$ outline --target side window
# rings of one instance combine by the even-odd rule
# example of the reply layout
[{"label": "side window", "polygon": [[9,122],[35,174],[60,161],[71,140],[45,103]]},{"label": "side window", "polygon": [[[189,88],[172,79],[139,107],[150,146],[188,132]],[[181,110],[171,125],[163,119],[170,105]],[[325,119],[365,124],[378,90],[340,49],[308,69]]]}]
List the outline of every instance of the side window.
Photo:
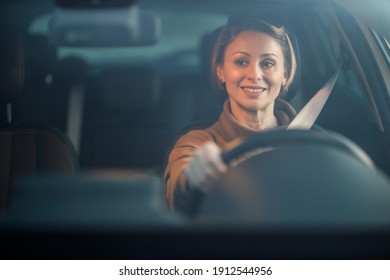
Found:
[{"label": "side window", "polygon": [[[365,84],[366,75],[372,75],[374,72],[372,65],[366,64],[368,57],[365,38],[352,17],[348,17],[348,15],[343,13],[341,19],[341,25],[348,37],[345,41],[340,35],[338,44],[335,44],[335,50],[340,50],[343,58],[343,67],[338,80],[330,97],[319,117],[317,124],[323,127],[340,133],[354,141],[357,144],[369,155],[380,168],[387,170],[388,161],[384,155],[386,149],[380,126],[378,120],[377,109],[373,106],[374,101]],[[383,36],[379,37],[382,45],[382,51],[387,57],[389,54],[389,48],[388,43]],[[364,74],[358,67],[357,59],[365,68]],[[334,32],[330,38],[338,39],[338,32]],[[351,43],[353,50],[346,43],[348,39]],[[353,42],[359,42],[362,44],[359,45]],[[357,53],[356,57],[353,52]]]}]

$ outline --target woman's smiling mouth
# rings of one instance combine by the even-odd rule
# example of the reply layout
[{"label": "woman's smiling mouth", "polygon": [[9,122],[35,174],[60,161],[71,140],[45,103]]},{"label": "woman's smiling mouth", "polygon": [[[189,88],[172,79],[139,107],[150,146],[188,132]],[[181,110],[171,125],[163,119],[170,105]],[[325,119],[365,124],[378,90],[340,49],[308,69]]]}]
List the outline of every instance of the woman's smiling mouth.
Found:
[{"label": "woman's smiling mouth", "polygon": [[257,97],[261,94],[266,91],[266,88],[262,87],[241,87],[242,89],[246,94],[247,95],[251,97]]}]

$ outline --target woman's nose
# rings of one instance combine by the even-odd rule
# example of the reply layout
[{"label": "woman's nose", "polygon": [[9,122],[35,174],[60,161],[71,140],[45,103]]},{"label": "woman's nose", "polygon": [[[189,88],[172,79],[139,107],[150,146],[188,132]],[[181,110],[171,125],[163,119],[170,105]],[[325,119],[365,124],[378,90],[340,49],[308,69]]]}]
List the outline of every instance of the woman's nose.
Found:
[{"label": "woman's nose", "polygon": [[249,66],[248,73],[248,79],[254,82],[258,81],[262,79],[262,74],[263,76],[262,69],[258,66],[260,65],[254,65],[250,67]]}]

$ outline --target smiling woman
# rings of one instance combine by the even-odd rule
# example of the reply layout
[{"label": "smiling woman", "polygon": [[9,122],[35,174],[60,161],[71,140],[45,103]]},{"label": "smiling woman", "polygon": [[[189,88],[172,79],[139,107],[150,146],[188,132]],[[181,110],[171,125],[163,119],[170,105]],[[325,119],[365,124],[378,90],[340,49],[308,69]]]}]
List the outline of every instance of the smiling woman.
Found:
[{"label": "smiling woman", "polygon": [[275,39],[265,33],[261,33],[256,31],[246,31],[241,33],[230,43],[225,52],[223,61],[217,65],[217,71],[219,79],[226,87],[229,98],[232,115],[242,124],[256,130],[261,130],[277,126],[277,120],[274,114],[274,103],[280,92],[285,85],[287,76],[282,49]]},{"label": "smiling woman", "polygon": [[295,115],[295,111],[291,105],[281,99],[277,99],[281,92],[285,91],[291,83],[294,77],[296,65],[294,52],[287,34],[283,28],[278,28],[256,17],[249,16],[240,18],[234,17],[220,31],[214,47],[212,62],[212,76],[219,87],[227,92],[228,98],[224,105],[224,109],[218,121],[212,126],[204,130],[197,130],[191,131],[178,140],[170,155],[168,165],[165,171],[165,178],[167,198],[170,208],[192,214],[196,211],[202,196],[209,191],[212,185],[228,168],[221,158],[221,150],[238,138],[248,136],[260,131],[277,128],[288,124]]},{"label": "smiling woman", "polygon": [[[366,259],[390,257],[390,184],[387,176],[390,172],[390,85],[388,0],[376,0],[360,5],[364,0],[197,0],[132,0],[133,7],[119,5],[115,8],[130,12],[131,22],[138,22],[132,15],[152,14],[161,20],[161,35],[154,45],[141,46],[130,43],[121,47],[108,32],[102,20],[112,20],[112,7],[99,5],[123,1],[72,0],[74,12],[60,4],[65,0],[2,0],[0,4],[0,29],[11,36],[1,36],[0,52],[3,83],[15,72],[6,65],[11,38],[18,36],[25,49],[16,58],[24,58],[26,68],[23,91],[14,103],[0,105],[0,190],[5,178],[16,175],[9,187],[7,211],[0,218],[0,254],[3,259],[187,259],[334,259],[353,258]],[[11,138],[5,132],[22,123],[40,126],[53,126],[72,137],[79,150],[77,161],[81,172],[71,176],[50,174],[24,176],[12,174],[9,163],[19,160],[22,167],[30,161],[25,137]],[[312,97],[334,74],[341,62],[342,66],[333,90],[315,123],[325,132],[284,129]],[[68,19],[68,28],[77,22],[72,13],[79,13],[80,27],[89,27],[104,46],[86,40],[84,45],[50,44],[50,36],[61,36],[59,29],[49,27],[53,20]],[[51,142],[36,140],[32,151],[51,150]],[[347,2],[354,8],[364,12],[361,18],[340,6],[338,2]],[[96,21],[88,21],[91,14],[105,14]],[[355,142],[364,152],[342,138],[339,134]],[[194,213],[199,205],[199,211],[189,219],[181,213]],[[114,29],[129,28],[123,20]],[[241,144],[230,150],[238,138],[244,138]],[[6,96],[11,92],[5,87],[0,96]],[[253,155],[259,148],[266,152]],[[19,142],[10,148],[10,140]],[[241,15],[256,15],[252,19]],[[167,200],[173,212],[166,208]],[[214,86],[210,86],[211,72]]]}]

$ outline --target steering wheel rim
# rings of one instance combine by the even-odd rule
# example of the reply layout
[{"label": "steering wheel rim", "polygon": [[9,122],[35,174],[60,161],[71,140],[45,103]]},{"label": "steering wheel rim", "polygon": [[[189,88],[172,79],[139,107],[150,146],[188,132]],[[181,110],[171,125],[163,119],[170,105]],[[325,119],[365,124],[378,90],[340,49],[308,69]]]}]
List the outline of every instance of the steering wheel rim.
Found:
[{"label": "steering wheel rim", "polygon": [[335,132],[322,132],[314,130],[305,130],[293,129],[289,130],[283,129],[278,129],[269,131],[257,133],[243,140],[233,148],[222,153],[221,156],[225,163],[230,164],[235,159],[236,159],[252,150],[260,148],[276,148],[285,146],[313,144],[320,145],[330,146],[350,154],[370,168],[374,168],[374,164],[368,155],[356,144],[349,139]]}]

